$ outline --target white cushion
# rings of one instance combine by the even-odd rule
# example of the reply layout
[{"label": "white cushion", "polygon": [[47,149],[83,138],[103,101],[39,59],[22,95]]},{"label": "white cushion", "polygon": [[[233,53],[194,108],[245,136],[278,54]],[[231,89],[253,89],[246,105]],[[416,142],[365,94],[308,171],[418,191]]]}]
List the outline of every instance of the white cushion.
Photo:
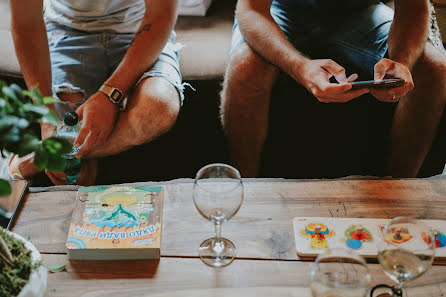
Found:
[{"label": "white cushion", "polygon": [[199,16],[205,16],[208,9],[211,4],[212,0],[179,0],[178,5],[178,14],[180,15]]}]

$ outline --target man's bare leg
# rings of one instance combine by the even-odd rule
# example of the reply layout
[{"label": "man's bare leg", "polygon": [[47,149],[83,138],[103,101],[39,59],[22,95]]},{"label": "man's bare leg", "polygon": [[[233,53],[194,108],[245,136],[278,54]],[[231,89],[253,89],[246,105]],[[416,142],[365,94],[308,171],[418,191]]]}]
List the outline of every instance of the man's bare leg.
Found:
[{"label": "man's bare leg", "polygon": [[104,144],[98,147],[93,148],[88,158],[102,157],[116,154],[141,144],[149,142],[170,130],[176,120],[180,108],[179,99],[179,94],[173,85],[165,79],[160,77],[149,77],[140,82],[129,99],[129,105],[126,112],[121,112],[112,133]]},{"label": "man's bare leg", "polygon": [[232,53],[225,77],[223,88],[221,95],[221,113],[222,121],[229,147],[231,163],[240,170],[243,177],[254,177],[258,175],[262,150],[267,135],[268,127],[268,117],[269,111],[271,90],[279,72],[277,68],[265,60],[252,50],[246,43],[242,43]]},{"label": "man's bare leg", "polygon": [[[177,91],[170,82],[162,78],[156,77],[151,77],[142,81],[136,88],[130,99],[130,103],[126,112],[121,113],[110,137],[102,146],[94,149],[88,159],[83,159],[81,173],[78,183],[84,185],[91,185],[95,183],[97,168],[97,162],[96,157],[101,157],[116,154],[137,145],[151,141],[169,130],[176,120],[179,110],[179,96]],[[61,93],[57,95],[63,102],[75,103],[82,102],[84,98],[82,93]],[[30,170],[36,173],[39,172],[32,162],[27,162],[22,165],[28,166]],[[63,178],[63,174],[59,173],[52,173],[53,177]],[[27,170],[22,167],[21,170]],[[55,178],[53,181],[58,182]]]},{"label": "man's bare leg", "polygon": [[436,49],[429,43],[427,43],[425,50],[412,71],[413,79],[415,87],[413,91],[399,101],[394,117],[391,133],[391,148],[389,166],[390,175],[394,177],[416,177],[430,148],[437,131],[439,123],[443,113],[446,97],[446,59],[444,55]]}]

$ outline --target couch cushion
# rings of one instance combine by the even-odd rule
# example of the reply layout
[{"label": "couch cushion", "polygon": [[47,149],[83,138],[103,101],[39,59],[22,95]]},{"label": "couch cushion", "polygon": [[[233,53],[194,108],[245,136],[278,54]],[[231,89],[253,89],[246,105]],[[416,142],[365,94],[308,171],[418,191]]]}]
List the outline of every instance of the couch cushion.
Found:
[{"label": "couch cushion", "polygon": [[184,16],[178,18],[175,29],[177,33],[177,41],[183,44],[184,46],[180,53],[180,64],[184,79],[221,79],[224,73],[229,54],[233,23],[234,17],[235,1],[231,0],[218,0],[213,3],[205,17],[192,17]]},{"label": "couch cushion", "polygon": [[11,34],[10,29],[10,24],[9,1],[4,1],[0,1],[0,10],[1,14],[0,21],[0,40],[2,40],[2,45],[0,48],[0,75],[15,76],[21,76],[20,68],[16,57]]},{"label": "couch cushion", "polygon": [[[183,44],[184,48],[180,52],[180,65],[184,80],[222,78],[229,52],[233,19],[233,13],[235,5],[235,0],[216,0],[212,5],[208,11],[207,16],[201,17],[183,16],[179,17],[175,29],[177,33],[177,41]],[[13,76],[21,76],[20,67],[16,57],[10,30],[10,23],[9,2],[4,0],[0,2],[0,11],[2,15],[0,18],[0,37],[2,41],[2,45],[0,48],[0,75]]]}]

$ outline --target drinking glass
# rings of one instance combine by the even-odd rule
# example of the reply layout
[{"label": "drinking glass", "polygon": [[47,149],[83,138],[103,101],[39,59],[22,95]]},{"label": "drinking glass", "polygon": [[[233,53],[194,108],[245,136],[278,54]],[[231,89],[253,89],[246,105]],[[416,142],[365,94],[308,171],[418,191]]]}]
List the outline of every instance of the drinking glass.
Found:
[{"label": "drinking glass", "polygon": [[[435,236],[431,228],[427,227],[423,222],[409,217],[396,217],[386,224],[380,234],[377,245],[378,253],[378,260],[387,276],[397,283],[396,287],[392,287],[383,285],[379,285],[376,287],[386,287],[391,289],[391,292],[378,295],[381,296],[402,296],[402,289],[404,282],[412,280],[424,274],[432,264],[435,253]],[[371,293],[373,297],[374,288]]]},{"label": "drinking glass", "polygon": [[195,205],[197,209],[203,217],[213,222],[215,226],[215,237],[207,239],[200,245],[199,251],[199,255],[203,262],[214,267],[220,267],[230,264],[234,259],[236,252],[236,247],[230,240],[221,237],[221,232],[222,224],[234,216],[240,208],[244,197],[243,185],[240,174],[237,169],[225,164],[216,163],[208,165],[200,169],[196,176],[193,188],[193,197]]},{"label": "drinking glass", "polygon": [[341,248],[334,248],[327,251],[317,257],[312,268],[310,286],[313,297],[365,297],[367,293],[370,280],[370,274],[365,260],[354,251]]}]

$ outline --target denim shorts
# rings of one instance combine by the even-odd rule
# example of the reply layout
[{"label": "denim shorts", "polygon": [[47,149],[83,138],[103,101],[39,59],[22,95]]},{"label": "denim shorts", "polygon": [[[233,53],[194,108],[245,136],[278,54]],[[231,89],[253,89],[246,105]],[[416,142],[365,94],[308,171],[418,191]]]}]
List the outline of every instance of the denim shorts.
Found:
[{"label": "denim shorts", "polygon": [[[92,33],[73,29],[65,26],[52,23],[47,23],[47,32],[50,52],[52,75],[53,93],[54,97],[59,93],[74,93],[81,92],[85,100],[98,91],[99,87],[110,77],[123,58],[133,39],[134,34],[120,33]],[[176,33],[172,31],[168,41],[154,64],[143,74],[135,85],[145,78],[150,77],[161,77],[169,81],[178,91],[181,106],[184,98],[182,79],[179,67],[179,57],[178,52],[181,46],[175,43]],[[58,114],[63,114],[63,110],[68,108],[59,106]]]},{"label": "denim shorts", "polygon": [[[394,13],[392,9],[382,3],[378,2],[367,7],[343,13],[333,13],[329,15],[321,13],[316,10],[302,7],[294,1],[281,0],[281,1],[274,0],[271,6],[271,15],[294,47],[305,55],[313,59],[323,59],[330,58],[345,68],[347,73],[359,73],[359,80],[373,79],[374,65],[381,59],[387,56],[387,38],[393,18]],[[233,29],[231,51],[244,41],[236,19]]]}]

